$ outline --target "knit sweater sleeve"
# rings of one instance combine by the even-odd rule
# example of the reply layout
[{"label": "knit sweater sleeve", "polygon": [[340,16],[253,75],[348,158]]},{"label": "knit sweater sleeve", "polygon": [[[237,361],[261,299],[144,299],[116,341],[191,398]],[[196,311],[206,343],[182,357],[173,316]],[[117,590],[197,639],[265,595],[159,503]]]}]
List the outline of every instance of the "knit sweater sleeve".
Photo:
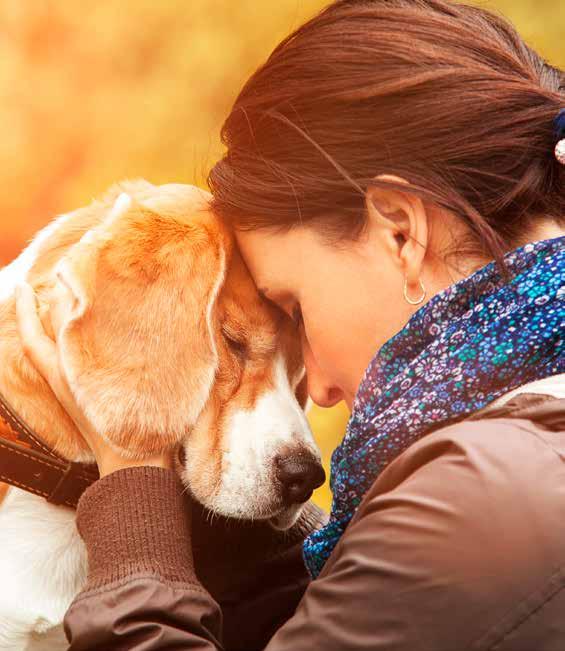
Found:
[{"label": "knit sweater sleeve", "polygon": [[[274,633],[293,613],[309,581],[302,557],[302,539],[314,528],[320,527],[326,515],[310,503],[297,524],[289,533],[276,532],[265,523],[235,523],[216,518],[213,523],[189,497],[174,472],[152,467],[139,467],[117,471],[99,480],[83,494],[77,509],[77,527],[87,546],[89,567],[87,583],[72,603],[65,618],[65,631],[72,651],[100,648],[106,649],[165,648],[178,638],[179,649],[263,649]],[[151,624],[146,623],[150,599]],[[192,640],[189,630],[197,632]]]},{"label": "knit sweater sleeve", "polygon": [[[184,508],[181,483],[172,471],[152,467],[139,467],[117,471],[99,480],[83,494],[77,508],[77,527],[87,546],[88,556],[88,581],[65,615],[65,632],[70,644],[69,651],[152,648],[165,626],[171,629],[178,627],[177,611],[195,620],[189,624],[199,630],[201,618],[207,622],[206,630],[191,644],[182,647],[193,649],[216,649],[222,646],[220,641],[222,621],[220,608],[201,584],[195,572],[190,538],[191,526],[190,510]],[[151,625],[139,622],[136,617],[137,611],[146,614],[149,598],[154,619]],[[111,620],[107,615],[111,608]]]}]

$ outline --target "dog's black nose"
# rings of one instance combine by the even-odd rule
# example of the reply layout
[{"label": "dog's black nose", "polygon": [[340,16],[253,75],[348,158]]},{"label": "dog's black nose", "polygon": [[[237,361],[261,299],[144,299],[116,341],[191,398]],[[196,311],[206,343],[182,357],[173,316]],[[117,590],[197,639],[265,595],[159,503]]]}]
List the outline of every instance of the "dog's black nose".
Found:
[{"label": "dog's black nose", "polygon": [[306,502],[311,496],[314,489],[322,485],[325,480],[325,473],[323,468],[319,462],[309,454],[298,453],[296,454],[280,455],[275,458],[276,472],[278,478],[282,485],[282,494],[284,502],[289,505]]}]

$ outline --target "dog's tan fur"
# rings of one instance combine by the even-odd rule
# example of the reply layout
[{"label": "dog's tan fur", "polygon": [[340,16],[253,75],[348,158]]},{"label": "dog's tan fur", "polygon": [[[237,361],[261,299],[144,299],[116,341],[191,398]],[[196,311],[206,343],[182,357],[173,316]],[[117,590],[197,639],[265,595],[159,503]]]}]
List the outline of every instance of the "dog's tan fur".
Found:
[{"label": "dog's tan fur", "polygon": [[[42,243],[27,278],[36,291],[45,328],[54,336],[58,332],[64,368],[77,398],[87,410],[98,431],[126,455],[138,457],[178,445],[192,431],[198,417],[201,425],[194,429],[193,450],[200,450],[207,469],[202,468],[200,494],[213,491],[221,471],[222,423],[230,411],[252,408],[258,394],[272,384],[272,360],[277,351],[283,353],[289,377],[305,401],[304,385],[296,386],[302,375],[302,359],[291,321],[261,299],[225,227],[207,210],[208,193],[192,186],[163,186],[158,189],[142,180],[115,185],[102,199],[76,211]],[[49,388],[23,354],[16,328],[14,299],[0,303],[0,359],[0,391],[44,441],[68,459],[91,460],[87,446]],[[110,215],[117,198],[126,191],[133,203],[117,218]],[[245,345],[245,360],[241,355],[230,339]],[[204,312],[211,299],[215,301],[207,324]],[[211,295],[219,282],[221,289],[216,299]],[[210,457],[215,459],[215,471],[210,472]]]},{"label": "dog's tan fur", "polygon": [[[205,507],[227,516],[268,520],[274,528],[287,529],[296,521],[304,504],[287,500],[278,470],[280,459],[301,458],[319,464],[319,454],[303,411],[306,395],[299,339],[291,319],[260,297],[226,227],[208,209],[209,194],[190,185],[154,186],[141,180],[115,185],[105,196],[86,207],[60,217],[39,233],[16,261],[0,271],[0,393],[45,443],[69,460],[94,461],[88,447],[46,383],[23,352],[16,325],[14,284],[26,279],[35,289],[44,330],[58,342],[60,361],[74,395],[101,436],[127,456],[140,458],[162,450],[178,451],[176,470],[189,490]],[[58,650],[66,647],[62,624],[64,613],[86,579],[86,554],[75,526],[73,510],[54,506],[36,495],[0,483],[0,567],[5,589],[0,595],[0,649]],[[11,436],[0,421],[0,436]]]}]

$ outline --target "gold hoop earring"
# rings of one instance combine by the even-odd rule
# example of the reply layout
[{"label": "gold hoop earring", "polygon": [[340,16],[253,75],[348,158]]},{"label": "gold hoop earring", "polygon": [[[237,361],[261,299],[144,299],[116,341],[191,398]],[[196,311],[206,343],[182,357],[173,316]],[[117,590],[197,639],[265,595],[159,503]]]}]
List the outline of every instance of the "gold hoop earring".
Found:
[{"label": "gold hoop earring", "polygon": [[407,302],[411,305],[417,305],[423,302],[425,298],[426,294],[426,290],[424,285],[421,279],[418,279],[422,290],[422,294],[419,298],[415,300],[411,299],[408,295],[408,282],[405,276],[404,289],[404,297]]}]

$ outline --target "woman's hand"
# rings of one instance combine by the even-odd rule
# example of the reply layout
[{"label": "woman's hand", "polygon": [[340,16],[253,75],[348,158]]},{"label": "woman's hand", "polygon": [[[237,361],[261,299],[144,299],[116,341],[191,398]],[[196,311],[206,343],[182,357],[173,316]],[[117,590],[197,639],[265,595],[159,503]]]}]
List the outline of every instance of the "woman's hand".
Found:
[{"label": "woman's hand", "polygon": [[75,424],[94,454],[101,476],[123,468],[137,466],[156,466],[166,468],[173,467],[169,453],[135,460],[125,458],[97,433],[75,401],[63,371],[56,342],[47,335],[38,314],[35,294],[30,284],[22,283],[16,289],[16,305],[17,321],[20,337],[25,353],[50,386],[56,397]]}]

